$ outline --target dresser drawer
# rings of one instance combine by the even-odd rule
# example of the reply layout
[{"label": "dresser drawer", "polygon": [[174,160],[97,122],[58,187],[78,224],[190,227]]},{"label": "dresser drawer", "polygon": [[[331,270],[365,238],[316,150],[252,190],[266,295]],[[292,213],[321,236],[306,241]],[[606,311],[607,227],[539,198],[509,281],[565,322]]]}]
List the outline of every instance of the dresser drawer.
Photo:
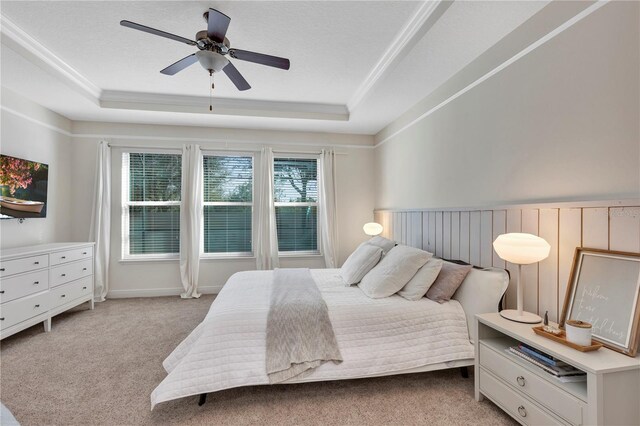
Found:
[{"label": "dresser drawer", "polygon": [[[479,358],[480,366],[490,371],[498,377],[530,396],[535,400],[569,422],[576,425],[582,424],[582,413],[583,403],[567,392],[533,373],[506,356],[499,353],[481,343]],[[541,370],[540,374],[548,374]]]},{"label": "dresser drawer", "polygon": [[4,303],[22,297],[48,289],[49,271],[45,270],[41,270],[0,280],[0,303]]},{"label": "dresser drawer", "polygon": [[49,254],[34,256],[11,260],[0,262],[0,277],[4,277],[12,275],[36,270],[48,267],[49,265]]},{"label": "dresser drawer", "polygon": [[90,259],[93,255],[93,247],[89,246],[89,247],[78,248],[64,251],[56,252],[50,254],[50,261],[51,265],[56,265],[84,259]]},{"label": "dresser drawer", "polygon": [[93,275],[93,259],[86,259],[86,260],[65,264],[51,268],[50,283],[50,287],[54,287],[76,280],[85,276]]},{"label": "dresser drawer", "polygon": [[2,330],[17,324],[28,319],[43,313],[46,313],[49,309],[49,292],[46,291],[8,302],[0,305],[0,325]]},{"label": "dresser drawer", "polygon": [[86,277],[76,281],[63,285],[57,287],[51,290],[52,309],[84,296],[91,294],[92,290],[92,281],[93,277]]},{"label": "dresser drawer", "polygon": [[480,385],[481,392],[489,397],[515,418],[525,425],[561,425],[564,424],[557,420],[519,392],[513,390],[505,384],[501,382],[481,367],[479,375]]}]

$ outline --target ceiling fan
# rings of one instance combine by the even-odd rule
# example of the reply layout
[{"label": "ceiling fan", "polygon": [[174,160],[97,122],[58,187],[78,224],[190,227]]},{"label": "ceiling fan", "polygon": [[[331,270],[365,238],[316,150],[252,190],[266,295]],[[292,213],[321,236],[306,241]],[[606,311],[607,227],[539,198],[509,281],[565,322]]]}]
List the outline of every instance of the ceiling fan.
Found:
[{"label": "ceiling fan", "polygon": [[227,76],[239,90],[243,91],[252,88],[232,63],[228,60],[227,55],[235,59],[247,61],[286,70],[290,69],[290,63],[289,59],[238,49],[230,48],[230,41],[225,37],[231,18],[215,9],[210,8],[203,16],[207,24],[207,29],[197,32],[193,40],[126,20],[119,22],[123,26],[163,37],[197,47],[199,50],[195,53],[183,58],[160,71],[164,75],[173,75],[198,61],[211,75],[216,72],[224,71]]}]

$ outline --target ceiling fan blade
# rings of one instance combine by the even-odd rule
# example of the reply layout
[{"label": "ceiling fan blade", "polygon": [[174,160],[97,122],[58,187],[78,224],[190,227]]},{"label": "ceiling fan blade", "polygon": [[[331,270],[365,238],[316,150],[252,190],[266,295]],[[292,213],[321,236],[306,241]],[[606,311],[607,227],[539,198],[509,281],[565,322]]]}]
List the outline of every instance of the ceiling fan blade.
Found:
[{"label": "ceiling fan blade", "polygon": [[176,35],[163,31],[129,21],[123,20],[119,22],[123,26],[145,32],[155,35],[163,37],[187,44],[192,46],[197,44],[195,41]]},{"label": "ceiling fan blade", "polygon": [[208,16],[207,20],[208,22],[207,35],[210,39],[220,43],[223,43],[230,21],[230,17],[214,9],[210,8],[208,12]]},{"label": "ceiling fan blade", "polygon": [[230,49],[229,52],[233,58],[278,68],[288,70],[290,67],[290,63],[289,59],[268,55],[244,50],[236,49]]},{"label": "ceiling fan blade", "polygon": [[240,91],[249,90],[251,87],[249,84],[239,72],[235,66],[230,62],[223,68],[224,72]]},{"label": "ceiling fan blade", "polygon": [[198,61],[198,60],[195,54],[193,54],[183,58],[162,70],[160,72],[166,75],[173,75]]}]

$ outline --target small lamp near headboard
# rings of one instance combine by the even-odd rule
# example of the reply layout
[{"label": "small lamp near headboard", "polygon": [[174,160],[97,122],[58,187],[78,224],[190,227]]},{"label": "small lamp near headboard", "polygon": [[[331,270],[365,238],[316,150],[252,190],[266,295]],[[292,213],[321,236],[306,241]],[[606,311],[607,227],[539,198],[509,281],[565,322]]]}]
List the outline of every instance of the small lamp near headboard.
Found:
[{"label": "small lamp near headboard", "polygon": [[517,309],[501,310],[500,315],[505,318],[513,321],[532,324],[542,322],[541,317],[535,314],[523,311],[523,283],[521,277],[521,269],[522,265],[532,264],[543,260],[549,256],[550,246],[544,239],[531,234],[521,233],[500,234],[493,243],[493,247],[500,258],[508,262],[513,263],[518,265],[517,281]]},{"label": "small lamp near headboard", "polygon": [[379,224],[374,222],[369,222],[371,223],[366,223],[363,227],[364,233],[370,236],[375,236],[381,234],[383,231],[383,226]]}]

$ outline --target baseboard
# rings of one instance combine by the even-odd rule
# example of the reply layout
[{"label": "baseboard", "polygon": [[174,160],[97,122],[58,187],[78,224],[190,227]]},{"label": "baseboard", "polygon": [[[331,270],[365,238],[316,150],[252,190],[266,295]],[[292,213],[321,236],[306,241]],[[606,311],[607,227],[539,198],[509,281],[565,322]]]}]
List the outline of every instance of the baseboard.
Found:
[{"label": "baseboard", "polygon": [[[185,290],[175,287],[177,288],[164,288],[142,289],[111,290],[107,294],[106,299],[126,298],[149,297],[178,296]],[[203,294],[217,294],[222,288],[222,286],[207,286],[198,288],[199,292]]]}]

